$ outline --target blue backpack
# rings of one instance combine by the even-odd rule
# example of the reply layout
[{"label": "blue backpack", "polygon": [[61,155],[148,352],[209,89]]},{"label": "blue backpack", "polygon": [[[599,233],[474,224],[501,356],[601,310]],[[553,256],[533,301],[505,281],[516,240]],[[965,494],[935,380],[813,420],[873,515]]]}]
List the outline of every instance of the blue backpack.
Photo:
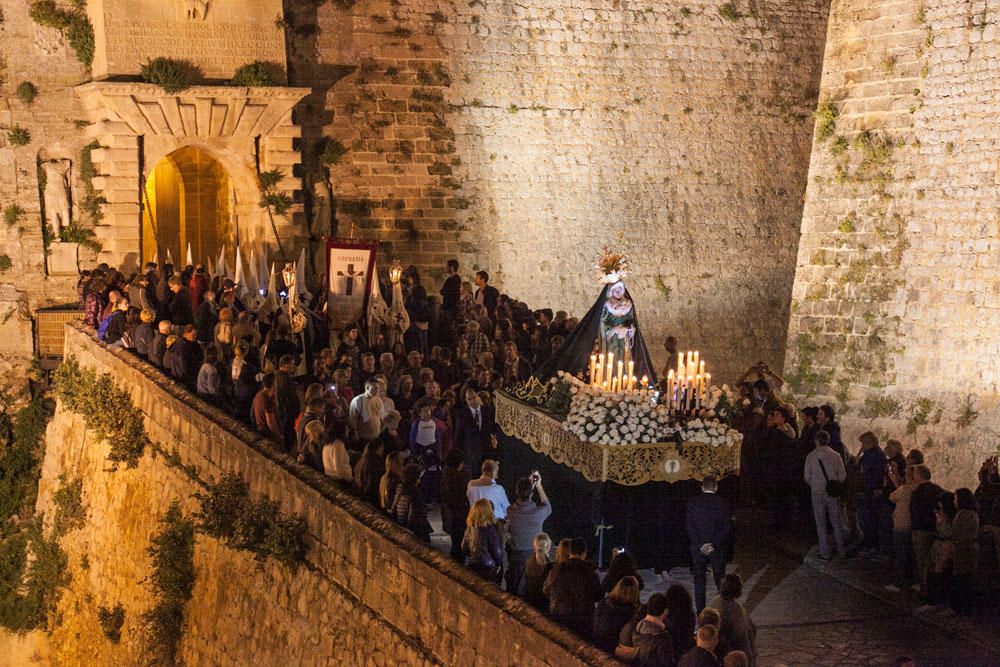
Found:
[{"label": "blue backpack", "polygon": [[103,319],[100,323],[97,330],[97,335],[100,341],[106,341],[107,331],[112,320],[114,316],[115,312],[113,311],[110,315]]}]

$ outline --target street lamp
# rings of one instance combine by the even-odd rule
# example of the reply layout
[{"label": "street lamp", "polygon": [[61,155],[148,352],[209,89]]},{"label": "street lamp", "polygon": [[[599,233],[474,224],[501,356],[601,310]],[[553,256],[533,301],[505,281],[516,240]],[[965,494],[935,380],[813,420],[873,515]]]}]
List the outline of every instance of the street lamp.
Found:
[{"label": "street lamp", "polygon": [[389,272],[390,281],[394,286],[400,283],[403,272],[403,268],[399,260],[394,260],[390,267]]}]

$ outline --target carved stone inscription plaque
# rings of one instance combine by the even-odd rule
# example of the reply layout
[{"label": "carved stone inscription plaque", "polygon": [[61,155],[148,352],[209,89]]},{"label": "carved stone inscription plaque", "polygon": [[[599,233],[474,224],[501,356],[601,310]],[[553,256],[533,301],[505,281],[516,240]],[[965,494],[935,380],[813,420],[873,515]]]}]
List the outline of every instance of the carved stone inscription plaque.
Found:
[{"label": "carved stone inscription plaque", "polygon": [[88,12],[95,28],[95,56],[93,70],[95,79],[137,75],[142,64],[148,59],[160,56],[188,60],[199,66],[207,79],[228,79],[238,67],[256,60],[275,62],[284,67],[286,63],[284,32],[276,23],[282,16],[282,0],[88,0]]}]

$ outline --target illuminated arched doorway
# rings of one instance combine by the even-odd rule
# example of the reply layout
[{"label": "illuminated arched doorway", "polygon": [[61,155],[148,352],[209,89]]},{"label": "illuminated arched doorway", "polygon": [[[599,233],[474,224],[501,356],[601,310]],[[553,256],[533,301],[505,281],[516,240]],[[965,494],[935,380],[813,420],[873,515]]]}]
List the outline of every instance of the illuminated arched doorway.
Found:
[{"label": "illuminated arched doorway", "polygon": [[231,261],[234,252],[231,213],[232,188],[228,174],[219,162],[206,152],[194,147],[183,147],[171,153],[159,161],[145,183],[142,244],[143,261],[148,261],[158,254],[160,262],[165,261],[168,252],[176,264],[183,265],[189,243],[194,263],[202,263],[209,259],[216,261],[222,248],[226,249],[227,261]]}]

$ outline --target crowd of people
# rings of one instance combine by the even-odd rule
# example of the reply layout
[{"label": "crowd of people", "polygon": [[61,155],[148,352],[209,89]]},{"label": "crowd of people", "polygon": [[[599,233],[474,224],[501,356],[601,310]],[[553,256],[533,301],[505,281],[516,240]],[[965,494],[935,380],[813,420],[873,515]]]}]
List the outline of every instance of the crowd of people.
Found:
[{"label": "crowd of people", "polygon": [[[429,296],[415,267],[403,272],[404,303],[411,325],[400,341],[388,330],[370,332],[352,324],[340,332],[328,332],[317,302],[304,305],[309,327],[296,326],[284,308],[268,307],[225,276],[210,276],[202,266],[148,265],[129,278],[104,265],[83,274],[78,287],[86,322],[104,342],[127,349],[273,441],[277,447],[337,481],[427,542],[433,534],[427,508],[438,507],[452,557],[482,577],[518,595],[600,648],[639,665],[742,665],[755,663],[754,628],[740,603],[742,580],[725,570],[734,508],[716,493],[716,480],[706,478],[701,495],[687,504],[687,522],[695,595],[677,584],[639,604],[643,581],[630,554],[616,552],[602,581],[582,539],[563,539],[555,549],[543,526],[553,509],[539,474],[517,480],[512,498],[500,483],[493,392],[525,379],[564,342],[578,322],[562,311],[534,310],[491,287],[487,271],[478,271],[473,281],[462,281],[457,261],[449,260],[440,292]],[[797,511],[815,516],[822,559],[832,556],[826,530],[831,524],[839,554],[850,555],[847,515],[854,516],[862,555],[896,558],[896,588],[917,585],[930,602],[949,601],[961,614],[971,610],[979,526],[991,526],[1000,536],[1000,481],[995,458],[985,465],[979,490],[948,493],[934,485],[917,449],[904,457],[898,442],[890,441],[883,450],[872,434],[864,434],[860,456],[849,456],[831,407],[797,409],[776,397],[783,379],[759,363],[738,382],[746,407],[733,423],[744,435],[741,488],[744,499],[766,504],[778,524]],[[711,569],[719,595],[706,600],[707,569]],[[668,359],[676,359],[676,340],[666,340]]]},{"label": "crowd of people", "polygon": [[810,516],[818,539],[818,559],[829,560],[836,554],[842,558],[865,558],[886,569],[888,592],[898,593],[911,588],[927,606],[937,606],[966,616],[972,613],[975,599],[986,592],[976,579],[981,566],[996,574],[1000,552],[1000,478],[996,456],[985,460],[979,472],[979,487],[948,491],[932,481],[932,471],[918,447],[906,451],[899,440],[888,439],[883,443],[871,430],[858,436],[857,453],[852,455],[843,441],[835,410],[830,405],[810,406],[799,411],[774,395],[782,380],[760,364],[747,372],[758,377],[752,384],[743,384],[741,390],[748,399],[747,410],[736,425],[745,435],[741,476],[747,502],[757,502],[771,513],[772,526],[787,525],[795,515]]}]

